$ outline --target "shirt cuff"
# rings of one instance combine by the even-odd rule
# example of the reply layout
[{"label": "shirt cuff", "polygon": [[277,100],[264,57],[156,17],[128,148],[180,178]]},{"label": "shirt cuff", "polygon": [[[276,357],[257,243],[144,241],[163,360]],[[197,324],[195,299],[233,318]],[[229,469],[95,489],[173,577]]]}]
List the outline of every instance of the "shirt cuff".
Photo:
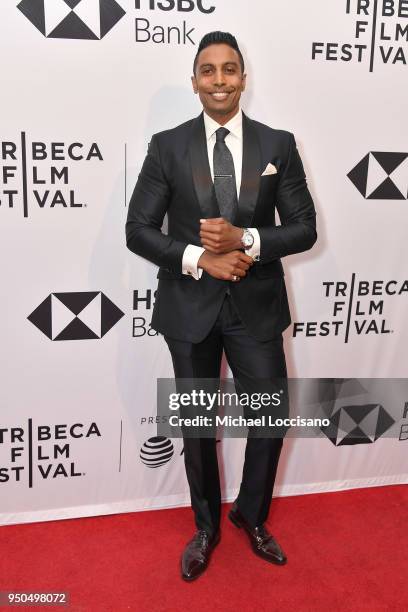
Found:
[{"label": "shirt cuff", "polygon": [[203,248],[195,245],[189,244],[185,249],[183,254],[182,263],[182,273],[191,276],[198,281],[201,278],[203,270],[200,268],[198,268],[198,262],[202,254],[206,250]]},{"label": "shirt cuff", "polygon": [[246,250],[245,249],[245,254],[253,258],[255,262],[256,261],[259,261],[260,257],[261,245],[259,231],[255,228],[248,228],[249,232],[250,231],[254,238],[254,242],[251,248]]}]

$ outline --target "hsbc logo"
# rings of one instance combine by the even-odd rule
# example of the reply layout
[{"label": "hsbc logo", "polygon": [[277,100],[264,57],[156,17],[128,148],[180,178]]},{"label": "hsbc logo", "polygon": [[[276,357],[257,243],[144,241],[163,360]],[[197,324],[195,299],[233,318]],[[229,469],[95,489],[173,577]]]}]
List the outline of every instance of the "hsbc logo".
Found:
[{"label": "hsbc logo", "polygon": [[344,406],[335,411],[330,418],[330,425],[320,429],[335,446],[362,444],[373,443],[390,429],[396,422],[380,404],[366,404],[362,405],[354,405]]},{"label": "hsbc logo", "polygon": [[[46,38],[61,39],[98,40],[103,38],[122,18],[126,13],[117,0],[22,0],[16,5],[19,10]],[[216,9],[212,0],[134,0],[133,6],[134,14],[134,39],[136,43],[154,45],[196,45],[196,26],[185,19],[175,22],[171,21],[164,24],[156,22],[155,16],[172,14],[180,16],[192,17],[199,13],[203,16],[211,15]]]},{"label": "hsbc logo", "polygon": [[26,318],[51,340],[71,340],[100,339],[124,316],[123,312],[108,298],[101,292],[71,292],[67,293],[52,293]]},{"label": "hsbc logo", "polygon": [[378,200],[403,200],[408,199],[408,153],[390,152],[370,152],[349,172],[347,176],[365,199]]},{"label": "hsbc logo", "polygon": [[46,38],[69,39],[98,40],[103,38],[117,23],[125,14],[123,8],[114,0],[23,0],[16,6]]}]

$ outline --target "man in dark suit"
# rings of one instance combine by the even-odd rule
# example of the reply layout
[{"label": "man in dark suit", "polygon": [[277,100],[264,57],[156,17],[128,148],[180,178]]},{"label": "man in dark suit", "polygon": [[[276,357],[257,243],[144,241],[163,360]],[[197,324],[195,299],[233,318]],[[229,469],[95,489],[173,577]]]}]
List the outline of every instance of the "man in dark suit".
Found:
[{"label": "man in dark suit", "polygon": [[[193,87],[204,107],[200,116],[172,129],[154,135],[130,202],[126,227],[127,246],[132,251],[158,265],[158,285],[151,326],[163,334],[171,352],[176,378],[219,378],[223,349],[240,391],[253,390],[255,381],[287,377],[282,334],[291,322],[281,257],[310,249],[316,240],[315,211],[293,135],[285,131],[272,129],[247,117],[240,109],[240,97],[245,88],[244,60],[234,37],[229,33],[213,32],[202,38],[194,63]],[[270,562],[284,565],[286,556],[266,525],[283,438],[248,436],[241,486],[229,515],[232,522],[245,530],[255,553]],[[184,442],[185,465],[197,530],[182,554],[182,577],[186,580],[196,579],[207,567],[212,551],[220,539],[220,512],[221,498],[215,438],[186,438]],[[166,213],[168,217],[168,234],[161,230]],[[275,209],[279,212],[280,226],[275,223]]]}]

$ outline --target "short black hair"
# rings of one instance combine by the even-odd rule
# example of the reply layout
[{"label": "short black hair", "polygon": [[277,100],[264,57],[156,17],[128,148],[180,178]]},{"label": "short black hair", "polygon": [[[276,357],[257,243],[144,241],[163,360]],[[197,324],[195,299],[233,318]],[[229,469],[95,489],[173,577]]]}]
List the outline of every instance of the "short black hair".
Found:
[{"label": "short black hair", "polygon": [[231,34],[227,32],[215,31],[206,34],[201,40],[194,60],[193,69],[193,74],[195,74],[197,65],[198,57],[201,51],[213,44],[225,44],[229,46],[235,50],[238,54],[240,62],[241,69],[243,74],[245,68],[243,56],[238,45],[236,38]]}]

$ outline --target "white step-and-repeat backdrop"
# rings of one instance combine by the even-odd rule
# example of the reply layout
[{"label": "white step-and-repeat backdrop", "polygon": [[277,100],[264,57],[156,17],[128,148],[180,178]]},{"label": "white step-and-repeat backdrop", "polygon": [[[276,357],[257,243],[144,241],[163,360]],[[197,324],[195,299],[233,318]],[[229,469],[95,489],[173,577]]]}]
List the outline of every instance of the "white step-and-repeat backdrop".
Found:
[{"label": "white step-and-repeat backdrop", "polygon": [[[184,471],[181,440],[156,439],[156,378],[172,376],[171,362],[164,340],[149,328],[156,284],[156,268],[126,250],[124,229],[128,203],[152,133],[180,124],[201,111],[190,85],[193,57],[202,34],[219,28],[236,34],[246,58],[249,85],[241,104],[250,117],[295,134],[317,208],[319,240],[312,251],[284,260],[294,323],[284,334],[291,377],[406,377],[408,354],[407,304],[408,133],[406,115],[408,104],[408,1],[369,0],[257,0],[2,0],[0,10],[1,89],[0,138],[1,358],[0,469],[0,522],[4,524],[186,505],[190,499]],[[277,496],[406,482],[407,417],[401,404],[401,418],[406,417],[399,436],[353,445],[327,439],[286,440],[277,480]],[[240,481],[245,441],[228,439],[218,444],[226,500],[233,499]],[[155,468],[148,462],[149,447],[160,448],[167,461]]]}]

